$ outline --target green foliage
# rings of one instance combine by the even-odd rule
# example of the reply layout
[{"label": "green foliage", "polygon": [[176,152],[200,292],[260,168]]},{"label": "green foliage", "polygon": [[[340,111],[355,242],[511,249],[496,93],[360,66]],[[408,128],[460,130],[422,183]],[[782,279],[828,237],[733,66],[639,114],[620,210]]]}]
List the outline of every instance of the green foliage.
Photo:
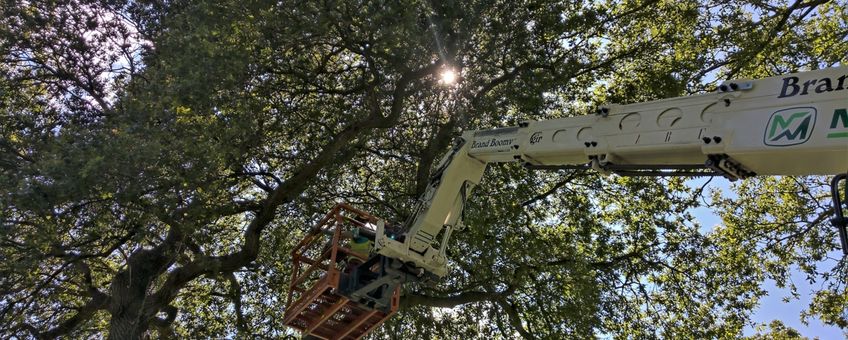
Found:
[{"label": "green foliage", "polygon": [[[3,2],[0,8],[0,248],[0,337],[113,337],[279,338],[294,334],[281,324],[290,270],[289,250],[330,206],[344,200],[396,223],[406,220],[434,165],[459,131],[513,125],[522,120],[582,115],[598,104],[635,102],[709,90],[722,78],[767,76],[792,70],[821,68],[845,62],[848,7],[840,2],[684,1],[339,1],[335,2],[245,1],[75,1]],[[759,178],[738,183],[729,197],[690,188],[682,180],[606,177],[584,172],[530,172],[513,165],[491,166],[468,205],[465,232],[455,234],[450,275],[438,284],[406,286],[403,309],[375,334],[379,338],[739,338],[769,279],[797,294],[788,276],[793,269],[822,284],[804,315],[846,329],[846,264],[831,257],[837,250],[824,178]],[[721,226],[712,229],[693,221],[692,208],[710,206],[724,219]],[[458,71],[461,81],[451,86],[439,83],[438,74],[447,67]],[[773,322],[770,335],[800,338],[797,332]]]},{"label": "green foliage", "polygon": [[782,322],[775,320],[768,324],[768,332],[763,332],[765,327],[759,328],[756,334],[752,336],[743,339],[757,340],[761,339],[766,340],[766,339],[793,340],[799,340],[808,339],[807,337],[803,337],[798,331],[790,327],[785,326]]}]

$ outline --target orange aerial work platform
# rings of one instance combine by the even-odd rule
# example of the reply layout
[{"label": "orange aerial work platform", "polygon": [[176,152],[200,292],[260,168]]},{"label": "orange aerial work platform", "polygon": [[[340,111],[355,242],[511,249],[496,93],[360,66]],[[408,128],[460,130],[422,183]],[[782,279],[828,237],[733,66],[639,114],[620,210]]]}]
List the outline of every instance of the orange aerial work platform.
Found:
[{"label": "orange aerial work platform", "polygon": [[380,286],[376,289],[369,287],[370,294],[363,294],[361,290],[357,291],[364,281],[363,277],[376,276],[382,265],[376,256],[369,256],[368,250],[362,251],[362,243],[356,244],[356,240],[363,241],[369,236],[373,237],[378,219],[370,214],[346,204],[338,204],[323,218],[291,252],[293,263],[291,278],[284,317],[284,324],[298,330],[303,334],[324,339],[359,339],[379,326],[398,310],[400,284]]}]

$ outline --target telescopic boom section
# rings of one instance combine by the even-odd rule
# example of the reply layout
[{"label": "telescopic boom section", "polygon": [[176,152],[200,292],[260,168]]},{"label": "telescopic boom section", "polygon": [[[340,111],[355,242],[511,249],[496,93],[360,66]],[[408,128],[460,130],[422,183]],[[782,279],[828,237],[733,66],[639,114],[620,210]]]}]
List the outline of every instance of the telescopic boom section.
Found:
[{"label": "telescopic boom section", "polygon": [[599,172],[633,176],[691,176],[720,175],[732,180],[758,175],[834,175],[848,172],[848,67],[840,67],[755,80],[727,81],[712,93],[624,105],[612,105],[598,109],[597,114],[542,121],[524,122],[515,127],[465,132],[452,150],[441,161],[403,237],[392,237],[378,230],[377,247],[380,254],[412,264],[440,277],[447,273],[445,250],[451,233],[460,226],[464,203],[472,187],[481,181],[486,164],[496,162],[520,162],[530,169],[593,169]]}]

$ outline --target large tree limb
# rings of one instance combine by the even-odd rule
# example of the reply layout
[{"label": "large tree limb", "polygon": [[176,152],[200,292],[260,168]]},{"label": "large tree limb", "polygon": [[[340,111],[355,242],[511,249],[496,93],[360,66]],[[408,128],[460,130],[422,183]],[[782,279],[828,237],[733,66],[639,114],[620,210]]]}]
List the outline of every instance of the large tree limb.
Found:
[{"label": "large tree limb", "polygon": [[401,308],[405,309],[417,306],[422,306],[444,308],[450,308],[469,303],[487,301],[495,301],[511,294],[516,290],[512,286],[501,292],[471,291],[449,296],[431,296],[420,294],[414,294],[405,295],[401,301]]}]

